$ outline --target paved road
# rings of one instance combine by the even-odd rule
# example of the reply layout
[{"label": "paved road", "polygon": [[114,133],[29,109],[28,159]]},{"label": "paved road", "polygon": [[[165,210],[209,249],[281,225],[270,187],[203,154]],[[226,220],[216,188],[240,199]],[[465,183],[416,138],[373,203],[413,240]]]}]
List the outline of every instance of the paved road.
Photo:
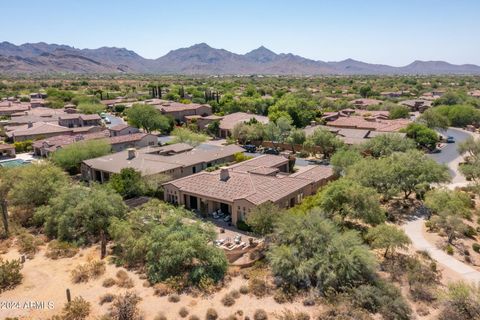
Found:
[{"label": "paved road", "polygon": [[110,124],[107,124],[108,129],[109,128],[119,124],[125,124],[125,121],[120,117],[115,116],[112,114],[107,114],[107,116],[111,122]]},{"label": "paved road", "polygon": [[[410,221],[403,225],[403,229],[412,241],[413,247],[417,250],[423,250],[429,252],[430,256],[440,264],[458,274],[468,281],[480,282],[480,272],[468,265],[447,254],[442,250],[437,248],[426,240],[423,234],[423,228],[425,221],[425,217],[413,217]],[[441,153],[429,155],[439,163],[445,164],[449,167],[452,177],[452,181],[447,187],[453,187],[465,184],[466,180],[458,171],[458,164],[461,158],[457,150],[458,144],[468,138],[471,134],[462,130],[453,128],[449,128],[446,132],[441,132],[447,136],[453,136],[457,143],[448,144],[443,148]]]}]

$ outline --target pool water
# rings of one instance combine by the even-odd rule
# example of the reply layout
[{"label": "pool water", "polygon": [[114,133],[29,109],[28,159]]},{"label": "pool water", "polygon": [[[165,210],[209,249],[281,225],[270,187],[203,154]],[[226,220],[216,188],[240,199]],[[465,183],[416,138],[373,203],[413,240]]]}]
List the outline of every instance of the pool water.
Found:
[{"label": "pool water", "polygon": [[9,160],[1,161],[0,163],[0,167],[10,168],[15,167],[22,166],[26,164],[27,164],[27,162],[21,159],[11,159],[13,160]]}]

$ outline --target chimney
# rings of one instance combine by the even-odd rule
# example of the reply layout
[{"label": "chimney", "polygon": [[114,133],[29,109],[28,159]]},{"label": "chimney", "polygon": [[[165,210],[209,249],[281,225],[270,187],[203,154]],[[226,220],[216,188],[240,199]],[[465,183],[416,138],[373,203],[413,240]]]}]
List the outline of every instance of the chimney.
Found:
[{"label": "chimney", "polygon": [[220,173],[220,180],[222,181],[226,181],[230,178],[229,173],[229,172],[228,168],[221,168]]},{"label": "chimney", "polygon": [[27,125],[28,128],[32,128],[33,126],[33,124],[30,120]]},{"label": "chimney", "polygon": [[136,154],[134,153],[136,152],[135,148],[129,148],[127,149],[128,153],[128,158],[129,160],[135,158]]}]

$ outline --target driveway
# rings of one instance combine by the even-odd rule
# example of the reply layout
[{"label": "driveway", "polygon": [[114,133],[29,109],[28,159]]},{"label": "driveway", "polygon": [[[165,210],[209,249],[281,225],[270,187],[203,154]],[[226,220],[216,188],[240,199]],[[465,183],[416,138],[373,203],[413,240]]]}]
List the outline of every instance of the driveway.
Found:
[{"label": "driveway", "polygon": [[[412,241],[412,245],[416,250],[427,251],[433,259],[443,266],[458,274],[466,281],[471,281],[480,282],[480,272],[474,269],[470,266],[462,262],[447,254],[442,250],[437,248],[426,240],[423,234],[423,229],[426,219],[422,216],[416,216],[403,225],[403,229]],[[459,154],[457,150],[458,143],[462,142],[473,134],[460,129],[450,128],[442,133],[446,136],[453,136],[457,143],[448,144],[443,148],[441,153],[435,154],[429,154],[433,159],[439,163],[447,165],[452,176],[452,182],[447,185],[448,188],[452,189],[458,186],[466,185],[468,183],[458,170],[458,165],[462,158]]]}]

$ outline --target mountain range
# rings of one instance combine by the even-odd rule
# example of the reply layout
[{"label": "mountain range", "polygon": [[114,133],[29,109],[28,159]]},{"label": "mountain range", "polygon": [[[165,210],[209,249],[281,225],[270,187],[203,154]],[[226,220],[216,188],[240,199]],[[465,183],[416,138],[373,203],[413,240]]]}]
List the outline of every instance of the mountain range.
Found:
[{"label": "mountain range", "polygon": [[262,46],[243,55],[230,52],[226,50],[213,48],[204,43],[196,44],[190,47],[173,50],[158,59],[147,59],[128,49],[112,47],[103,47],[96,49],[80,49],[65,45],[50,44],[44,43],[28,43],[17,45],[7,42],[0,42],[0,74],[34,74],[57,73],[98,74],[132,73],[157,74],[248,75],[253,74],[286,75],[416,75],[439,74],[471,74],[480,75],[480,66],[471,64],[457,65],[442,61],[415,61],[408,65],[400,67],[378,64],[372,64],[350,59],[337,62],[327,62],[309,59],[293,54],[276,53]]}]

